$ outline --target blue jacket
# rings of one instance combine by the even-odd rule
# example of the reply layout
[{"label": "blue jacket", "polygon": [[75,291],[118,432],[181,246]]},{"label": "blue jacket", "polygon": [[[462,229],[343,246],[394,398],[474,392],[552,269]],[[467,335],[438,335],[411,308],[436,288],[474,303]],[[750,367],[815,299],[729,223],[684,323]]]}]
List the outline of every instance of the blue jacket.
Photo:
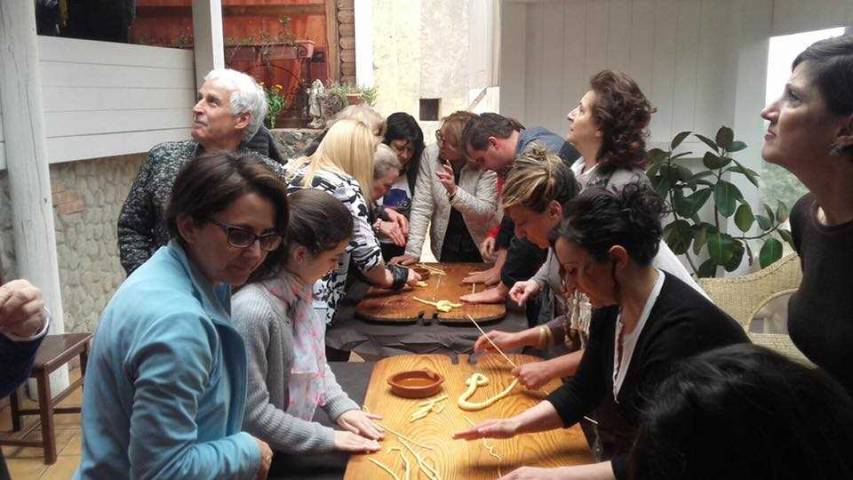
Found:
[{"label": "blue jacket", "polygon": [[180,246],[173,241],[160,249],[122,284],[103,312],[93,343],[85,379],[82,422],[83,439],[81,465],[74,478],[111,479],[207,479],[220,478],[253,479],[260,465],[260,451],[253,437],[241,431],[246,396],[247,358],[243,341],[230,322],[230,290],[224,285],[214,288],[191,263]]}]

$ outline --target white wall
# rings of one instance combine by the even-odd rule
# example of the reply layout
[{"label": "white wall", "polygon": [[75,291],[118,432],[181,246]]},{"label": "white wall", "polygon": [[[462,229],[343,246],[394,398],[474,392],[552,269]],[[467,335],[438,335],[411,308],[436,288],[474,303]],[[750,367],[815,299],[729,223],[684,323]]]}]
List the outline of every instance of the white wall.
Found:
[{"label": "white wall", "polygon": [[[49,161],[55,163],[84,159],[143,152],[160,142],[188,138],[191,124],[191,110],[195,96],[193,52],[184,50],[50,37],[39,37],[39,64],[41,72],[45,124]],[[6,168],[2,156],[4,149],[0,147],[0,169]]]}]

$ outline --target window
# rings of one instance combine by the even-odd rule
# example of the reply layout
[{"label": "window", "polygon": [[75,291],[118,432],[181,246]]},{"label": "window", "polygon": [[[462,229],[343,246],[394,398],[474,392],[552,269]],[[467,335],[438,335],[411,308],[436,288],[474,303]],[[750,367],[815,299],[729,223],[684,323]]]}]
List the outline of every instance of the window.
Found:
[{"label": "window", "polygon": [[419,119],[422,121],[435,121],[439,120],[439,113],[440,99],[428,99],[422,98],[420,100]]}]

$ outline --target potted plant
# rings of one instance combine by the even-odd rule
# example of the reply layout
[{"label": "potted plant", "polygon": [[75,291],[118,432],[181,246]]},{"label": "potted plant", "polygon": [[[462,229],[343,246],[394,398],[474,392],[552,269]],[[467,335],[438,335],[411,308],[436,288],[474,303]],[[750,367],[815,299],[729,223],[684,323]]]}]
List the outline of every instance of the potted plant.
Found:
[{"label": "potted plant", "polygon": [[282,86],[277,84],[270,88],[262,85],[266,94],[267,104],[268,108],[267,115],[265,119],[265,125],[270,129],[274,129],[279,115],[283,111],[287,108],[288,104],[287,98],[284,94]]},{"label": "potted plant", "polygon": [[[676,254],[684,254],[693,272],[699,277],[714,277],[719,266],[730,272],[740,265],[745,254],[750,266],[755,257],[753,248],[759,246],[758,259],[762,269],[782,257],[782,240],[792,244],[790,231],[781,227],[788,217],[788,207],[780,202],[775,210],[764,204],[755,209],[747,202],[738,187],[730,181],[731,176],[739,175],[744,177],[757,188],[759,175],[733,158],[732,154],[747,149],[746,143],[734,139],[734,132],[724,125],[718,130],[714,139],[688,131],[678,133],[670,143],[670,150],[650,149],[647,174],[657,192],[665,198],[671,208],[672,220],[664,226],[664,239]],[[690,134],[708,147],[701,160],[704,169],[695,172],[685,165],[693,152],[673,153]],[[711,201],[712,219],[700,218],[700,211]],[[690,254],[699,255],[704,251],[708,258],[697,267],[696,261]],[[724,225],[725,219],[733,219],[727,231]],[[758,225],[758,233],[750,234],[754,225]]]}]

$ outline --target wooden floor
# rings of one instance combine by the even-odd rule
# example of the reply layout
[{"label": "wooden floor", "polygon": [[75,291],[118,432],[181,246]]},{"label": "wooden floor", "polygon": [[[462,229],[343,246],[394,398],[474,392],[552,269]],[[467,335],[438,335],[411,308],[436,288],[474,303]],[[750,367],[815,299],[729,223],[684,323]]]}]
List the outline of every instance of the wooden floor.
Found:
[{"label": "wooden floor", "polygon": [[[63,480],[70,479],[80,463],[81,441],[80,418],[79,414],[54,415],[56,432],[58,457],[57,462],[52,465],[44,465],[43,450],[39,448],[4,446],[2,448],[12,480],[34,480],[38,479]],[[0,432],[7,433],[11,431],[11,416],[8,406],[0,411]],[[77,406],[81,404],[82,389],[78,389],[62,402],[58,406]],[[37,428],[26,437],[27,441],[41,439],[41,428]],[[25,426],[38,421],[38,416],[27,416],[22,418]],[[22,408],[35,408],[37,403],[27,399],[22,402]],[[71,381],[77,380],[80,373],[79,368],[73,368],[70,372]]]}]

